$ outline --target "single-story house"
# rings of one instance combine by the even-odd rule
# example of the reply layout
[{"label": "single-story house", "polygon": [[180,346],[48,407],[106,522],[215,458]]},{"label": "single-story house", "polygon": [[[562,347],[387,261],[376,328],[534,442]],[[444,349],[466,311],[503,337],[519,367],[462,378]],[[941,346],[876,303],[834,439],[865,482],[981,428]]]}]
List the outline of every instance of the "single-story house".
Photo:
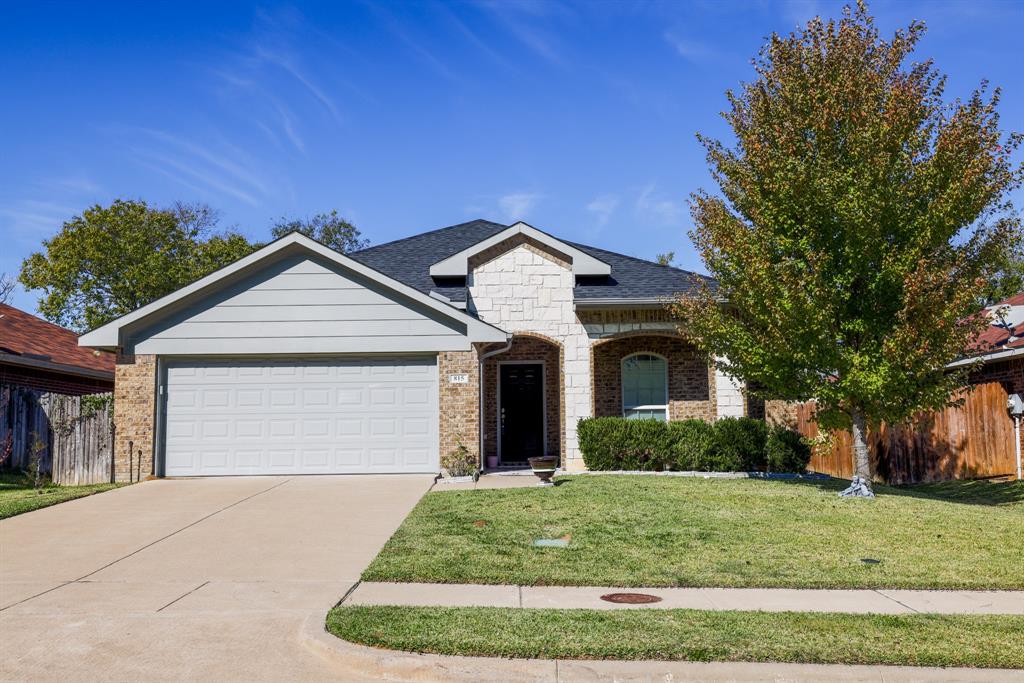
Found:
[{"label": "single-story house", "polygon": [[[62,455],[76,449],[91,454],[99,452],[76,439],[64,439],[55,451],[52,416],[66,415],[70,405],[78,406],[78,399],[72,398],[89,394],[109,394],[114,388],[114,354],[79,347],[77,334],[12,306],[0,303],[0,467],[22,470],[30,466],[37,442],[46,446],[39,454],[41,470],[51,472],[54,459],[63,464]],[[91,437],[102,440],[101,429],[89,431]],[[54,479],[66,481],[64,470],[57,470]],[[106,454],[109,463],[109,429]],[[84,456],[73,460],[82,463]]]},{"label": "single-story house", "polygon": [[114,388],[114,355],[80,347],[77,335],[72,331],[54,324],[7,304],[0,304],[0,385],[24,387],[42,392],[76,395],[109,392]]},{"label": "single-story house", "polygon": [[584,469],[576,438],[576,421],[587,416],[619,415],[670,420],[746,414],[747,404],[740,386],[722,373],[677,332],[663,305],[668,298],[715,282],[679,269],[560,239],[521,222],[511,225],[475,220],[343,255],[298,233],[289,234],[229,266],[81,337],[81,345],[117,352],[115,411],[118,470],[127,472],[126,442],[142,448],[144,470],[153,457],[158,476],[259,474],[438,472],[440,455],[464,444],[475,456],[511,467],[539,454],[557,455],[567,470]]},{"label": "single-story house", "polygon": [[[979,313],[989,319],[989,325],[973,344],[966,357],[953,363],[953,367],[966,363],[981,361],[982,365],[972,375],[970,380],[972,384],[999,382],[1009,394],[1018,394],[1024,397],[1024,291],[1004,300],[984,309]],[[1020,451],[1024,451],[1024,430],[1018,435]],[[1005,417],[1000,414],[996,419]]]},{"label": "single-story house", "polygon": [[1008,393],[1024,394],[1024,291],[1012,297],[981,310],[979,314],[989,319],[989,325],[973,344],[964,358],[953,363],[952,367],[981,360],[982,366],[970,378],[973,384],[998,381],[1004,385]]}]

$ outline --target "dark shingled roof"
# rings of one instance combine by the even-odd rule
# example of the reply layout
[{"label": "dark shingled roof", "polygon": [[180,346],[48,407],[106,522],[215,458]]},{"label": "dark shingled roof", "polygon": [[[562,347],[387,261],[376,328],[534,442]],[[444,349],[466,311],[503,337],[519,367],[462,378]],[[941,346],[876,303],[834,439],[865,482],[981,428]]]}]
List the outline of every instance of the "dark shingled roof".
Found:
[{"label": "dark shingled roof", "polygon": [[[510,227],[486,220],[474,220],[364,249],[347,255],[424,293],[435,291],[458,303],[466,301],[466,289],[463,284],[448,283],[430,277],[429,270],[431,265]],[[576,301],[602,299],[641,299],[665,297],[693,291],[704,281],[714,290],[717,284],[713,279],[687,271],[581,244],[565,241],[570,245],[610,265],[612,272],[609,278],[588,278],[577,284],[574,292]]]}]

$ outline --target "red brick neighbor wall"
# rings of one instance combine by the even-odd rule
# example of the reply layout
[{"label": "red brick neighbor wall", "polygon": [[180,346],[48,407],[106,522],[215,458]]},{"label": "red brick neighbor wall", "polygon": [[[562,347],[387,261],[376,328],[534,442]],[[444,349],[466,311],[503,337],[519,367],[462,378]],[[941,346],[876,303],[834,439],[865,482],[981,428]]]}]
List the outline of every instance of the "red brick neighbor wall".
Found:
[{"label": "red brick neighbor wall", "polygon": [[[140,474],[143,479],[151,474],[154,451],[156,383],[156,355],[142,355],[118,354],[115,369],[114,408],[115,437],[114,444],[115,474],[117,482],[135,480]],[[129,445],[131,441],[133,453],[129,459]]]},{"label": "red brick neighbor wall", "polygon": [[[562,398],[564,389],[563,355],[561,346],[552,340],[526,333],[514,335],[510,350],[485,360],[484,368],[484,455],[497,455],[497,445],[498,365],[504,361],[544,361],[546,418],[547,430],[546,455],[561,455],[564,451],[564,402]],[[501,343],[485,349],[501,348]]]},{"label": "red brick neighbor wall", "polygon": [[714,369],[693,344],[678,336],[660,336],[647,333],[626,336],[596,343],[592,349],[592,371],[594,416],[622,416],[621,360],[628,355],[645,352],[661,355],[668,360],[669,420],[695,419],[714,420],[717,413],[715,390]]},{"label": "red brick neighbor wall", "polygon": [[[479,458],[479,364],[477,350],[470,351],[444,352],[438,353],[439,389],[439,437],[441,457],[455,449],[460,443],[464,444],[475,457]],[[450,375],[468,374],[468,384],[454,384],[450,382]]]},{"label": "red brick neighbor wall", "polygon": [[113,390],[113,379],[107,380],[90,378],[22,366],[0,364],[0,385],[19,386],[41,391],[75,396],[84,394],[105,393]]}]

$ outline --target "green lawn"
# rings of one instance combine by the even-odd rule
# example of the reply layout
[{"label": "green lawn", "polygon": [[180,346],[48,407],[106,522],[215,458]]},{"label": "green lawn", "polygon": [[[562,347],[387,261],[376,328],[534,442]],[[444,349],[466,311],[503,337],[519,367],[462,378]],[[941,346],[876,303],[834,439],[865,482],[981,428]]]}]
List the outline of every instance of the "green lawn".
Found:
[{"label": "green lawn", "polygon": [[488,608],[423,608],[342,606],[332,610],[327,619],[328,631],[345,640],[384,648],[422,652],[484,656],[593,659],[653,659],[711,661],[771,661],[856,664],[893,664],[931,666],[1024,667],[1024,616],[870,615],[702,611],[696,610],[567,610]]},{"label": "green lawn", "polygon": [[[1019,542],[1024,526],[1024,483],[961,482],[904,488],[876,487],[876,500],[842,499],[835,495],[846,481],[769,481],[626,476],[581,476],[560,478],[558,487],[433,492],[424,497],[362,576],[364,580],[549,585],[677,586],[1024,589],[1024,546]],[[570,536],[568,549],[532,547],[536,538],[557,538]],[[862,564],[861,558],[880,559],[880,564]]]},{"label": "green lawn", "polygon": [[38,491],[35,490],[26,476],[16,473],[0,473],[0,520],[41,508],[112,489],[120,485],[107,483],[81,486],[59,486],[49,483]]}]

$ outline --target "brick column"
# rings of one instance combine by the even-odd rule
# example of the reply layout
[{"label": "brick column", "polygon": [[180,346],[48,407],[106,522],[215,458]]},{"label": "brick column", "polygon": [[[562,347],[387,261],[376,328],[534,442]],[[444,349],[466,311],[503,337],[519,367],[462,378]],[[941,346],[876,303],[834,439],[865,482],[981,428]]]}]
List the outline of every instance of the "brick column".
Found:
[{"label": "brick column", "polygon": [[[136,480],[140,475],[143,480],[151,474],[154,451],[155,421],[156,356],[118,353],[115,370],[114,409],[115,439],[114,447],[115,477],[118,482]],[[134,452],[129,459],[129,441]],[[141,450],[141,464],[139,460]]]},{"label": "brick column", "polygon": [[[480,427],[479,361],[477,350],[468,351],[438,352],[439,393],[439,452],[442,457],[456,448],[461,441],[478,460],[480,455],[479,449]],[[450,382],[450,375],[468,374],[468,382],[463,384],[454,384]]]}]

